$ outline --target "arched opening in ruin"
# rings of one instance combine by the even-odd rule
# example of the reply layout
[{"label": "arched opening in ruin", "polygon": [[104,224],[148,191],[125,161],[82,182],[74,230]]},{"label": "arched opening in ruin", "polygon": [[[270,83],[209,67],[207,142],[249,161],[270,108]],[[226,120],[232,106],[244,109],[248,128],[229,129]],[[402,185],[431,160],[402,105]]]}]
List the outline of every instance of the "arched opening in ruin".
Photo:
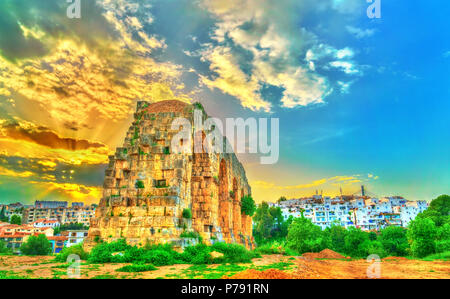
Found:
[{"label": "arched opening in ruin", "polygon": [[219,205],[218,207],[219,223],[222,229],[223,235],[225,241],[229,240],[229,233],[230,235],[229,226],[229,201],[228,182],[227,167],[226,162],[223,158],[220,163],[219,170]]}]

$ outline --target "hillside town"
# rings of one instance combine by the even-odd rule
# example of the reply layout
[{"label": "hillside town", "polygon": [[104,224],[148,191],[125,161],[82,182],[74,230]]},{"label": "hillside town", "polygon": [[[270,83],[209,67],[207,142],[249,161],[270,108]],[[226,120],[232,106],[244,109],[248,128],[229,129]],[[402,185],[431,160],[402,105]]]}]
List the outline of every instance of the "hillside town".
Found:
[{"label": "hillside town", "polygon": [[88,233],[90,219],[94,217],[96,205],[83,205],[85,203],[73,202],[69,208],[67,201],[35,201],[35,205],[24,205],[18,202],[10,204],[0,205],[0,241],[5,242],[6,246],[11,249],[14,253],[19,253],[19,249],[22,244],[27,241],[30,236],[35,236],[43,233],[51,243],[53,253],[58,253],[65,247],[69,247],[83,242]]},{"label": "hillside town", "polygon": [[[317,194],[312,196],[296,199],[282,200],[275,203],[269,203],[270,206],[279,207],[285,219],[303,217],[310,219],[312,223],[324,229],[333,225],[339,225],[346,228],[355,227],[365,231],[374,231],[382,229],[388,226],[397,226],[406,227],[420,213],[428,208],[428,203],[424,201],[412,201],[399,196],[394,196],[377,198],[364,195],[344,195],[333,197]],[[51,243],[53,253],[59,253],[63,248],[82,243],[87,236],[91,218],[95,216],[96,205],[85,205],[79,202],[73,202],[70,207],[67,201],[35,201],[35,205],[24,205],[18,202],[10,204],[0,205],[0,239],[15,253],[19,253],[20,246],[32,235],[44,234]],[[20,219],[20,223],[15,223],[14,218]],[[65,225],[66,229],[60,230]]]},{"label": "hillside town", "polygon": [[400,196],[394,196],[378,198],[361,195],[344,195],[333,197],[318,195],[318,194],[309,197],[279,201],[280,202],[269,205],[281,208],[284,219],[287,219],[292,216],[294,218],[303,216],[309,219],[315,224],[324,229],[333,225],[339,225],[346,228],[351,227],[355,227],[365,231],[378,230],[382,229],[387,226],[396,226],[407,227],[410,222],[420,213],[428,208],[428,202],[419,200],[415,201],[408,200]]}]

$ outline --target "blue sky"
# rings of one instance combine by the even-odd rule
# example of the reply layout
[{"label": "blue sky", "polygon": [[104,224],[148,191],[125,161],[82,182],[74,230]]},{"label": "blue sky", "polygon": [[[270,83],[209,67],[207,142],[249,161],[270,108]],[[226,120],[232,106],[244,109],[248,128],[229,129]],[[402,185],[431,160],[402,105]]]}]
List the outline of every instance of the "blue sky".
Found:
[{"label": "blue sky", "polygon": [[[376,195],[402,195],[410,199],[431,199],[449,191],[450,173],[449,134],[450,57],[449,3],[422,1],[381,1],[381,19],[368,19],[366,11],[369,4],[362,0],[285,0],[279,1],[233,0],[161,1],[113,0],[83,3],[82,19],[72,20],[65,17],[66,4],[54,0],[40,6],[28,0],[6,0],[1,5],[0,16],[3,21],[0,34],[0,103],[2,107],[0,123],[0,193],[6,201],[25,198],[37,192],[40,198],[60,198],[97,201],[107,154],[120,144],[130,121],[137,97],[156,101],[170,98],[202,102],[210,115],[221,117],[276,117],[280,119],[280,159],[276,165],[259,165],[254,157],[242,155],[255,199],[274,201],[280,196],[295,197],[311,194],[318,190],[330,195],[338,194],[340,186],[346,194],[356,192],[362,183]],[[47,138],[59,140],[73,139],[80,147],[75,149],[29,137],[43,130]],[[71,177],[62,170],[75,173]],[[25,12],[21,7],[32,6]]]}]

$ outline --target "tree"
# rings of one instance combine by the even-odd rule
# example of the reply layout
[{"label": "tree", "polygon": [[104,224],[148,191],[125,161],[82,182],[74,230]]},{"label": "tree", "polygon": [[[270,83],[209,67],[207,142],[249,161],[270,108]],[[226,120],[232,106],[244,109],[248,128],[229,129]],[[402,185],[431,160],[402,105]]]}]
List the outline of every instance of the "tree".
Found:
[{"label": "tree", "polygon": [[274,219],[269,210],[269,206],[268,206],[267,202],[262,202],[256,210],[255,216],[253,217],[254,225],[254,236],[257,243],[260,244],[264,243],[264,241],[271,237],[271,231],[273,227],[274,223]]},{"label": "tree", "polygon": [[445,223],[444,225],[438,228],[436,246],[436,252],[439,253],[450,251],[450,225],[449,223]]},{"label": "tree", "polygon": [[192,213],[190,209],[183,209],[182,213],[182,217],[186,219],[191,219],[192,217]]},{"label": "tree", "polygon": [[383,247],[388,255],[399,256],[403,256],[407,255],[407,251],[409,247],[408,241],[406,236],[407,230],[402,227],[392,226],[388,226],[380,231],[380,235],[379,240],[382,243]]},{"label": "tree", "polygon": [[0,254],[10,254],[12,253],[11,249],[7,248],[7,247],[5,243],[6,242],[0,241]]},{"label": "tree", "polygon": [[434,222],[436,226],[440,227],[446,223],[450,223],[450,195],[442,195],[432,200],[427,210],[419,214],[416,218],[430,218]]},{"label": "tree", "polygon": [[326,248],[330,245],[330,241],[322,231],[320,227],[313,224],[310,219],[304,218],[295,218],[289,228],[287,239],[287,248],[294,250],[300,254],[307,252],[318,252]]},{"label": "tree", "polygon": [[241,198],[241,212],[251,217],[254,213],[256,209],[256,207],[255,203],[253,199],[250,195],[246,195]]},{"label": "tree", "polygon": [[144,183],[142,180],[137,180],[135,186],[137,189],[143,189],[145,188]]},{"label": "tree", "polygon": [[44,234],[40,234],[36,236],[30,236],[26,242],[22,244],[20,248],[20,252],[23,254],[28,255],[47,255],[51,253],[52,251],[52,247],[46,236]]},{"label": "tree", "polygon": [[346,229],[343,227],[339,225],[334,225],[329,228],[328,227],[325,231],[329,236],[331,243],[331,249],[338,252],[344,253],[345,251],[345,237],[347,233]]},{"label": "tree", "polygon": [[280,203],[287,200],[288,199],[284,196],[282,196],[278,199],[278,203]]},{"label": "tree", "polygon": [[347,233],[344,239],[344,243],[345,253],[353,257],[365,257],[367,252],[366,247],[362,245],[365,241],[369,241],[369,235],[367,232],[363,232],[361,229],[353,227],[349,227],[347,231]]},{"label": "tree", "polygon": [[411,247],[410,249],[413,256],[418,257],[423,257],[435,253],[435,240],[437,236],[438,232],[435,224],[432,219],[428,218],[417,218],[411,222],[408,228],[407,237]]},{"label": "tree", "polygon": [[10,223],[13,224],[21,225],[22,224],[22,220],[20,216],[16,215],[12,215],[11,220],[10,218]]},{"label": "tree", "polygon": [[7,222],[8,220],[7,216],[6,218],[5,210],[5,206],[2,206],[2,208],[0,212],[0,222]]}]

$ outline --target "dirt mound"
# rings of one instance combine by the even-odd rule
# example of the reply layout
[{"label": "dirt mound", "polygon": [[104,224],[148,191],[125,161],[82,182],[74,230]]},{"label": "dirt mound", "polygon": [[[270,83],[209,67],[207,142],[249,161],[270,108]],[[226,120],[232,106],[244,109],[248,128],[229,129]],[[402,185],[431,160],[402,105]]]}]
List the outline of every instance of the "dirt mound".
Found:
[{"label": "dirt mound", "polygon": [[313,253],[311,252],[305,253],[302,255],[303,257],[312,258],[316,258],[335,259],[342,259],[346,257],[332,250],[328,249],[325,249],[318,253]]},{"label": "dirt mound", "polygon": [[164,101],[156,102],[151,104],[143,110],[149,112],[149,113],[168,112],[183,112],[186,106],[190,104],[176,100],[166,100]]},{"label": "dirt mound", "polygon": [[230,277],[224,276],[221,278],[226,279],[291,279],[296,278],[295,276],[282,271],[277,269],[270,269],[262,271],[257,270],[253,269],[247,269],[234,275]]}]

